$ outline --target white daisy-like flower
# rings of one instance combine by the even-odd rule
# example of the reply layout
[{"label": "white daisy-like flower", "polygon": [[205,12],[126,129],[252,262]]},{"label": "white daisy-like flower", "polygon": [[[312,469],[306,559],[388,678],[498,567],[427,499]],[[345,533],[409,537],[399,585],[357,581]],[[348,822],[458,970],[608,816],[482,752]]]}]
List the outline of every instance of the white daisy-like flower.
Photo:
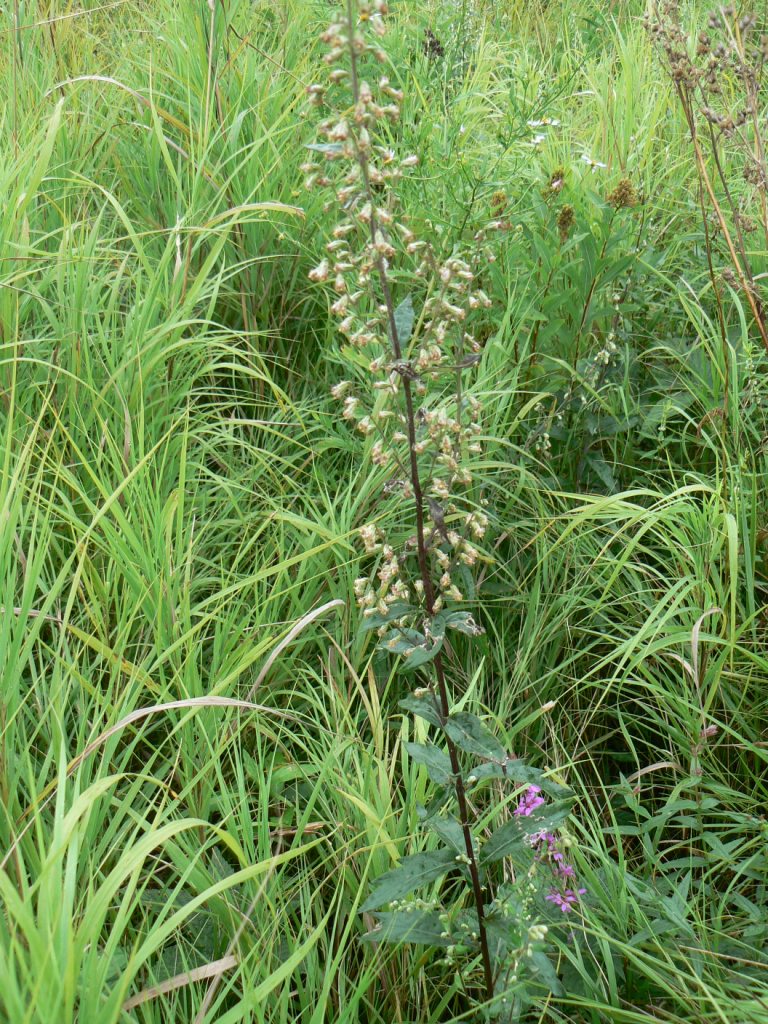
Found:
[{"label": "white daisy-like flower", "polygon": [[540,146],[542,142],[546,141],[546,134],[541,133],[537,133],[528,143],[529,146],[536,147]]},{"label": "white daisy-like flower", "polygon": [[603,169],[607,168],[607,164],[600,161],[595,160],[585,152],[581,157],[582,162],[584,162],[589,165],[593,172],[597,168]]},{"label": "white daisy-like flower", "polygon": [[529,128],[551,127],[558,127],[561,123],[558,119],[546,117],[539,119],[526,121]]}]

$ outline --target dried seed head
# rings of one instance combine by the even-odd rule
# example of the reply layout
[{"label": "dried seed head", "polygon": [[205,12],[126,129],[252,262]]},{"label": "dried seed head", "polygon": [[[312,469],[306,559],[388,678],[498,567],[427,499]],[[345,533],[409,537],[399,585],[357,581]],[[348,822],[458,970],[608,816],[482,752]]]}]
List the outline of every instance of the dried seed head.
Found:
[{"label": "dried seed head", "polygon": [[569,204],[564,204],[558,212],[556,222],[559,234],[561,244],[567,240],[575,223],[575,212],[573,206]]},{"label": "dried seed head", "polygon": [[622,178],[613,190],[607,195],[606,199],[607,203],[617,209],[636,206],[638,202],[638,194],[633,184],[629,178]]}]

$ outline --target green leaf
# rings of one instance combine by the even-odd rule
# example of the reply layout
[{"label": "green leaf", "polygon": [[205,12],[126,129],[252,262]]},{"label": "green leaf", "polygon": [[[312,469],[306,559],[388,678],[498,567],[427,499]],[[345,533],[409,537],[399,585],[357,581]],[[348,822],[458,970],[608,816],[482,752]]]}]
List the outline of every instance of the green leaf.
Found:
[{"label": "green leaf", "polygon": [[397,332],[397,336],[401,347],[405,347],[410,339],[415,321],[415,313],[411,297],[409,293],[397,307],[394,312],[395,327]]},{"label": "green leaf", "polygon": [[418,646],[411,649],[410,653],[405,655],[403,666],[404,670],[412,670],[425,664],[433,660],[440,650],[444,640],[440,638],[430,646]]},{"label": "green leaf", "polygon": [[427,721],[430,724],[439,728],[442,728],[442,716],[436,696],[430,692],[426,692],[421,696],[410,695],[400,701],[399,706],[413,713]]},{"label": "green leaf", "polygon": [[457,572],[461,581],[461,588],[467,600],[474,601],[476,597],[476,588],[474,574],[467,565],[462,563],[457,566],[455,571]]},{"label": "green leaf", "polygon": [[361,633],[380,628],[380,627],[400,618],[414,610],[411,604],[401,601],[392,604],[386,614],[382,614],[377,612],[369,616],[363,616],[359,629]]},{"label": "green leaf", "polygon": [[418,631],[407,628],[399,628],[379,644],[379,649],[392,653],[402,655],[404,659],[403,669],[412,670],[432,660],[438,654],[443,642],[442,637],[430,644],[426,637]]},{"label": "green leaf", "polygon": [[461,712],[448,717],[445,726],[445,732],[460,748],[468,752],[484,758],[500,761],[505,761],[508,755],[502,745],[484,725],[477,716],[465,712]]},{"label": "green leaf", "polygon": [[463,830],[458,820],[451,816],[436,815],[426,818],[424,824],[437,834],[445,843],[459,854],[465,854],[466,852]]},{"label": "green leaf", "polygon": [[589,455],[586,460],[588,465],[597,476],[610,494],[617,490],[617,482],[612,468],[604,458],[600,455]]},{"label": "green leaf", "polygon": [[403,942],[434,946],[449,946],[456,938],[444,937],[445,925],[441,922],[437,911],[415,910],[411,912],[399,910],[377,914],[377,927],[363,937],[363,941],[386,942]]},{"label": "green leaf", "polygon": [[405,746],[411,757],[418,763],[426,766],[430,779],[439,785],[447,785],[453,780],[453,774],[449,756],[442,750],[432,744],[422,744],[408,741]]},{"label": "green leaf", "polygon": [[563,995],[563,987],[559,979],[555,969],[547,954],[542,951],[538,950],[532,953],[527,959],[529,969],[536,980],[542,983],[553,995],[558,996]]},{"label": "green leaf", "polygon": [[564,798],[572,792],[569,788],[546,777],[542,770],[527,765],[524,761],[517,759],[511,759],[502,764],[489,762],[477,766],[468,773],[465,782],[472,776],[477,782],[489,779],[507,779],[515,783],[521,783],[540,786],[543,791],[556,798]]},{"label": "green leaf", "polygon": [[489,940],[498,954],[509,949],[515,949],[521,946],[527,933],[527,926],[524,921],[525,908],[519,905],[517,900],[513,905],[509,900],[505,900],[505,913],[495,911],[486,915],[486,927]]},{"label": "green leaf", "polygon": [[426,626],[431,637],[436,640],[444,637],[447,624],[447,619],[449,612],[444,611],[436,614],[431,619],[427,621]]},{"label": "green leaf", "polygon": [[420,853],[402,858],[398,866],[385,874],[377,881],[372,892],[360,909],[361,913],[377,909],[406,895],[416,889],[438,878],[457,866],[454,852],[450,850],[440,850]]},{"label": "green leaf", "polygon": [[572,800],[563,800],[548,806],[545,813],[515,816],[499,828],[484,845],[481,849],[479,859],[482,864],[489,864],[510,855],[518,845],[528,841],[530,836],[541,831],[550,831],[558,824],[568,817],[572,807]]},{"label": "green leaf", "polygon": [[469,636],[475,637],[484,634],[484,628],[478,624],[469,612],[458,611],[444,613],[447,627],[456,630]]},{"label": "green leaf", "polygon": [[426,644],[426,638],[422,632],[409,628],[399,628],[379,644],[379,648],[388,652],[402,655],[414,648],[421,646]]}]

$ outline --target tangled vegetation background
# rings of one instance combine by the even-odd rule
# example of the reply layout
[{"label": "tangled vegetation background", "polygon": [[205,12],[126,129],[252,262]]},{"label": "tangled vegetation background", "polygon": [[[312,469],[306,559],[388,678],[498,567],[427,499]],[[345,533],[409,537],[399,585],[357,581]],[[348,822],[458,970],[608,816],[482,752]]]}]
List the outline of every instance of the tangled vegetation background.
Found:
[{"label": "tangled vegetation background", "polygon": [[[763,79],[768,23],[746,7],[583,0],[390,0],[381,66],[399,111],[381,122],[378,144],[408,164],[393,186],[408,222],[403,244],[424,240],[452,275],[472,266],[471,328],[459,362],[395,367],[400,382],[453,368],[473,416],[471,548],[452,542],[451,488],[436,482],[428,510],[435,563],[448,562],[443,598],[455,629],[437,638],[452,705],[471,737],[446,739],[484,762],[464,779],[477,848],[497,851],[488,921],[519,916],[521,943],[485,1000],[481,951],[472,938],[471,845],[409,905],[412,913],[441,905],[468,941],[380,942],[376,934],[401,901],[395,866],[432,863],[457,835],[425,827],[437,783],[455,784],[456,765],[427,752],[443,723],[413,709],[433,688],[434,657],[410,672],[377,635],[390,612],[370,602],[367,580],[383,568],[404,580],[397,599],[421,593],[383,542],[392,530],[408,550],[415,506],[353,404],[373,355],[338,332],[327,245],[340,221],[323,179],[321,113],[306,105],[328,73],[322,34],[347,8],[330,0],[218,0],[74,3],[11,0],[0,6],[0,437],[0,1019],[15,1022],[436,1022],[481,1020],[764,1024],[768,1017],[767,347],[762,297],[768,265]],[[401,329],[418,330],[424,308],[419,264],[392,280]],[[519,903],[514,894],[546,864],[565,881]],[[527,860],[512,855],[497,837],[528,827]],[[568,813],[534,831],[538,815],[566,792]],[[364,629],[365,608],[383,619]]]}]

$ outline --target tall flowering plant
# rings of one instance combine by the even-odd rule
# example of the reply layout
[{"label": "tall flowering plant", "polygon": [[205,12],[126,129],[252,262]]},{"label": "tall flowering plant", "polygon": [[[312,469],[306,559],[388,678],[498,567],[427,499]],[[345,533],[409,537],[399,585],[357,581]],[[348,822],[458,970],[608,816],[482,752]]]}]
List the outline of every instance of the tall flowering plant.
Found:
[{"label": "tall flowering plant", "polygon": [[[324,33],[328,81],[308,87],[309,102],[320,110],[319,141],[309,145],[310,157],[303,166],[306,188],[325,188],[331,195],[326,208],[339,216],[323,257],[309,278],[332,289],[331,311],[347,344],[363,356],[349,361],[365,369],[356,380],[342,380],[332,389],[345,417],[365,439],[367,456],[386,472],[391,512],[359,528],[362,552],[369,571],[354,582],[362,630],[376,632],[379,646],[424,680],[401,705],[436,728],[442,745],[408,743],[409,756],[423,764],[436,788],[433,801],[423,813],[424,826],[438,836],[440,848],[402,858],[397,867],[378,880],[361,911],[375,915],[371,940],[420,943],[443,948],[451,965],[461,953],[466,977],[488,1007],[508,1006],[507,990],[524,968],[552,989],[558,982],[543,947],[547,926],[530,924],[537,876],[545,862],[558,880],[545,899],[571,913],[583,891],[573,888],[552,828],[568,814],[565,789],[510,754],[476,716],[451,711],[447,654],[451,632],[477,638],[483,631],[465,604],[474,592],[473,570],[480,560],[489,521],[475,483],[475,464],[482,451],[482,407],[469,386],[482,351],[473,326],[492,304],[480,285],[480,268],[494,257],[491,241],[501,222],[482,225],[468,252],[440,253],[429,238],[417,237],[399,203],[398,182],[419,163],[416,154],[398,155],[389,142],[404,96],[383,72],[386,0],[349,0]],[[523,793],[516,811],[489,838],[478,830],[475,806],[490,779],[506,780]],[[444,907],[436,900],[402,899],[449,874],[466,882],[465,893]],[[494,886],[494,865],[524,849],[522,873],[527,886],[521,900],[517,886]]]}]

